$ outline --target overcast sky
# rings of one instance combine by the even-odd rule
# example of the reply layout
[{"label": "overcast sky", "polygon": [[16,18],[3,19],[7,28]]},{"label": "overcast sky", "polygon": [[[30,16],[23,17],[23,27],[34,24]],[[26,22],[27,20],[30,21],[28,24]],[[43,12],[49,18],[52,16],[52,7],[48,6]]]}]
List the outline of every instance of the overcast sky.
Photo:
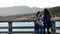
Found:
[{"label": "overcast sky", "polygon": [[22,6],[23,5],[31,7],[38,7],[42,8],[51,7],[60,6],[60,0],[0,0],[0,9],[1,7],[5,7],[18,6]]},{"label": "overcast sky", "polygon": [[[9,16],[9,15],[16,15],[16,14],[21,14],[22,13],[22,14],[30,13],[31,12],[31,9],[27,9],[28,8],[24,9],[24,7],[23,8],[24,10],[21,10],[22,8],[21,9],[18,7],[18,9],[16,9],[17,7],[13,9],[13,8],[10,9],[7,8],[4,9],[4,7],[13,7],[13,6],[28,6],[28,7],[49,8],[50,7],[60,6],[60,0],[0,0],[0,16]],[[32,12],[36,12],[36,10]],[[3,8],[3,9],[2,8]],[[19,9],[19,10],[18,10]],[[32,9],[33,10],[33,9]],[[30,10],[30,11],[29,10]]]}]

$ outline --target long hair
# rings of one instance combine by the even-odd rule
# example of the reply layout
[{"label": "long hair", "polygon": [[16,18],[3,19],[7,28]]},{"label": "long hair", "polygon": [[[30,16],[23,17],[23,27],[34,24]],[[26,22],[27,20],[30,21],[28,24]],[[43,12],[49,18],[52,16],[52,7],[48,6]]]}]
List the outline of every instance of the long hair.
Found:
[{"label": "long hair", "polygon": [[36,15],[37,17],[39,13],[40,15],[40,11],[38,11]]},{"label": "long hair", "polygon": [[46,7],[44,10],[44,14],[46,14],[50,15],[50,13]]}]

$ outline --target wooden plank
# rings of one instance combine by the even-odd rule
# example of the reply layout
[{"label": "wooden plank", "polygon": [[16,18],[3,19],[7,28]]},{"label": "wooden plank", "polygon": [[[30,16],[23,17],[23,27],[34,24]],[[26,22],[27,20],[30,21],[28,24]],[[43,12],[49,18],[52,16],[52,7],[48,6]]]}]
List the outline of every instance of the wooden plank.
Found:
[{"label": "wooden plank", "polygon": [[13,33],[34,33],[34,31],[13,31]]},{"label": "wooden plank", "polygon": [[0,27],[0,29],[8,29],[8,27]]},{"label": "wooden plank", "polygon": [[25,27],[27,26],[23,27],[11,27],[14,29],[34,29],[34,27],[32,26]]},{"label": "wooden plank", "polygon": [[[14,20],[16,21],[11,20],[11,22],[31,22],[35,20]],[[10,22],[8,21],[0,21],[1,22]]]},{"label": "wooden plank", "polygon": [[[34,26],[25,26],[23,27],[12,27],[14,29],[34,29]],[[9,27],[0,27],[0,29],[6,29],[11,28]]]},{"label": "wooden plank", "polygon": [[56,29],[60,29],[60,27],[56,27]]}]

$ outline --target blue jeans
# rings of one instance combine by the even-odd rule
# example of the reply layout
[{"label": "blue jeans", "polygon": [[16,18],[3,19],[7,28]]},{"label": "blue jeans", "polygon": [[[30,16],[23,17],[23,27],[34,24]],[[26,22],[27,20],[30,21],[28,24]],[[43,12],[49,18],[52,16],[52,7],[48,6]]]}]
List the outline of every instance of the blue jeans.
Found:
[{"label": "blue jeans", "polygon": [[38,25],[37,34],[42,34],[43,25],[42,27],[42,25]]}]

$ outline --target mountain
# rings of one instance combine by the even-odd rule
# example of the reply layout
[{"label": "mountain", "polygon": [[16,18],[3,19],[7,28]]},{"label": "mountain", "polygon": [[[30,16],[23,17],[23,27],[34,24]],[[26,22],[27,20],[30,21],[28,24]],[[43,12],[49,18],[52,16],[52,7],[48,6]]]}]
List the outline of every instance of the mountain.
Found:
[{"label": "mountain", "polygon": [[[0,8],[0,21],[3,21],[1,20],[6,21],[4,20],[8,21],[6,20],[10,21],[8,20],[14,20],[19,18],[19,19],[23,18],[21,19],[25,18],[29,18],[27,19],[31,20],[29,19],[33,19],[36,18],[32,16],[35,16],[37,12],[38,11],[42,11],[43,13],[43,8],[31,7],[33,8],[31,8],[27,6],[16,6],[14,7],[10,7],[4,8]],[[47,9],[51,12],[49,13],[52,13],[52,17],[58,16],[59,18],[60,16],[60,6],[56,7],[49,8]],[[30,17],[31,15],[32,17]]]},{"label": "mountain", "polygon": [[58,16],[56,17],[60,17],[60,6],[56,7],[54,7],[49,9],[49,10],[52,14],[53,15]]},{"label": "mountain", "polygon": [[[56,7],[48,8],[48,10],[51,11],[49,12],[53,14],[51,16],[53,17],[58,16],[56,17],[60,17],[60,6]],[[20,18],[18,17],[22,18],[21,17],[25,18],[25,15],[28,19],[28,20],[36,18],[34,17],[36,16],[28,18],[30,17],[28,16],[35,15],[36,15],[36,11],[35,13],[32,13],[20,15],[16,15],[13,17]],[[43,12],[43,11],[42,10],[42,12]]]},{"label": "mountain", "polygon": [[15,7],[10,7],[0,8],[0,21],[4,21],[7,20],[5,21],[10,20],[17,18],[20,18],[26,16],[33,15],[31,14],[36,14],[37,11],[42,11],[43,9],[43,8],[31,7],[33,8],[26,6],[13,6]]},{"label": "mountain", "polygon": [[7,16],[16,15],[27,14],[32,13],[36,13],[38,11],[42,11],[43,9],[43,8],[31,7],[33,8],[26,6],[13,6],[15,7],[10,7],[0,8],[0,16]]}]

